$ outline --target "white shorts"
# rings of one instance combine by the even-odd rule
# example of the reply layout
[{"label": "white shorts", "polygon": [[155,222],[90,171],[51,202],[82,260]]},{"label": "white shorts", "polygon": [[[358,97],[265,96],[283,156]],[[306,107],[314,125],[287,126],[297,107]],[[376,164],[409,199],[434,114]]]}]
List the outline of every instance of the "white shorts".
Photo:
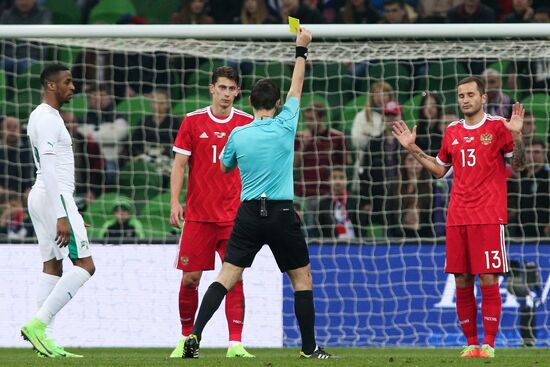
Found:
[{"label": "white shorts", "polygon": [[60,248],[56,243],[55,239],[57,232],[57,219],[50,203],[49,197],[46,192],[40,189],[32,188],[28,197],[28,206],[29,212],[38,241],[42,258],[44,262],[53,259],[61,260],[67,257],[74,260],[91,256],[90,248],[87,233],[83,219],[78,210],[72,195],[68,194],[62,194],[63,199],[68,221],[71,228],[71,237],[67,246]]}]

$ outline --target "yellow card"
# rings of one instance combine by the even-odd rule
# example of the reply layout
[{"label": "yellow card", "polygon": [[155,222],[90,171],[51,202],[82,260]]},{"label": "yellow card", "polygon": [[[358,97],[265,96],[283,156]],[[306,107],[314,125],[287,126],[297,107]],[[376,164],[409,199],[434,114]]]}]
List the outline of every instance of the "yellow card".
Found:
[{"label": "yellow card", "polygon": [[295,17],[288,16],[288,22],[291,34],[292,33],[298,33],[298,32],[300,28],[300,20],[297,18],[293,18]]}]

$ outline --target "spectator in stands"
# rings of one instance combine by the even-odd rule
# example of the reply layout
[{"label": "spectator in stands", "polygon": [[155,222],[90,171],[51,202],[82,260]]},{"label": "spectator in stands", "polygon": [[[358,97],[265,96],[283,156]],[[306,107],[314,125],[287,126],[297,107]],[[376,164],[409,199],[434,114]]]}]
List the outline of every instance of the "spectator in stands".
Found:
[{"label": "spectator in stands", "polygon": [[125,148],[124,140],[128,138],[129,126],[126,119],[116,114],[114,101],[112,95],[109,94],[109,87],[103,84],[95,86],[89,86],[87,93],[88,111],[85,116],[83,123],[78,130],[83,136],[89,136],[99,144],[105,159],[105,181],[107,185],[112,185],[115,181],[119,166],[120,155]]},{"label": "spectator in stands", "polygon": [[533,16],[533,22],[538,23],[550,23],[550,7],[544,6],[543,6],[536,8],[536,9]]},{"label": "spectator in stands", "polygon": [[13,0],[0,0],[0,16],[2,15],[4,11],[10,8],[11,8]]},{"label": "spectator in stands", "polygon": [[[370,0],[372,6],[380,13],[382,13],[384,9],[384,5],[386,0]],[[404,0],[404,3],[406,3],[406,6],[416,7],[416,4],[418,0]]]},{"label": "spectator in stands", "polygon": [[71,71],[75,86],[75,93],[83,93],[93,85],[109,86],[108,92],[111,93],[113,85],[114,70],[113,65],[113,53],[108,51],[89,49],[84,49],[82,53],[79,54]]},{"label": "spectator in stands", "polygon": [[391,85],[384,81],[378,81],[371,85],[365,106],[362,110],[357,113],[354,119],[351,132],[351,142],[356,154],[355,170],[352,182],[352,192],[358,192],[359,188],[358,184],[362,169],[363,152],[365,149],[369,140],[373,137],[380,137],[383,133],[385,129],[383,119],[383,108],[384,104],[395,99],[395,93]]},{"label": "spectator in stands", "polygon": [[332,169],[330,179],[331,189],[331,193],[320,198],[317,213],[317,223],[319,230],[313,236],[320,236],[326,239],[355,239],[363,237],[362,227],[368,222],[365,219],[366,212],[361,209],[361,201],[359,197],[350,195],[347,189],[348,181],[347,183],[346,170],[342,167],[336,167]]},{"label": "spectator in stands", "polygon": [[27,235],[27,230],[24,224],[25,212],[21,203],[20,194],[13,192],[9,192],[7,195],[7,201],[4,197],[4,202],[3,209],[0,216],[0,233],[6,235],[8,240],[13,239],[24,239]]},{"label": "spectator in stands", "polygon": [[524,143],[526,145],[530,145],[532,141],[535,137],[536,131],[536,119],[534,115],[533,116],[531,112],[527,111],[525,113],[524,120],[523,129],[522,131]]},{"label": "spectator in stands", "polygon": [[510,223],[512,223],[511,230],[513,236],[522,237],[541,238],[539,237],[550,236],[550,168],[546,160],[546,143],[540,139],[535,138],[530,145],[526,145],[526,154],[527,164],[526,169],[520,172],[517,179],[509,180]]},{"label": "spectator in stands", "polygon": [[323,18],[326,23],[330,24],[338,22],[339,15],[344,2],[344,0],[304,0],[304,3],[315,9],[319,10]]},{"label": "spectator in stands", "polygon": [[306,129],[296,134],[294,168],[300,171],[295,190],[297,196],[304,197],[305,201],[306,224],[309,225],[312,219],[310,211],[316,209],[319,196],[330,194],[330,173],[332,168],[336,166],[345,166],[350,161],[344,134],[337,130],[331,128],[326,125],[326,119],[327,115],[326,106],[318,102],[313,102],[302,111]]},{"label": "spectator in stands", "polygon": [[4,11],[0,18],[0,24],[10,25],[23,24],[29,25],[36,24],[51,24],[51,13],[47,10],[40,7],[35,0],[14,0],[13,5],[10,9]]},{"label": "spectator in stands", "polygon": [[345,6],[341,10],[338,18],[337,18],[339,22],[343,23],[352,24],[375,24],[380,22],[381,18],[377,10],[372,7],[369,0],[346,0]]},{"label": "spectator in stands", "polygon": [[113,208],[113,218],[105,223],[99,233],[99,237],[104,239],[110,243],[120,243],[127,240],[145,239],[145,235],[142,223],[135,216],[131,214],[132,209],[130,205],[123,203],[118,203]]},{"label": "spectator in stands", "polygon": [[[384,5],[383,18],[382,23],[393,24],[399,24],[414,23],[413,19],[411,19],[411,15],[406,6],[404,0],[385,0]],[[416,13],[414,12],[414,16],[416,20]]]},{"label": "spectator in stands", "polygon": [[214,24],[214,19],[207,14],[207,0],[182,0],[181,9],[173,14],[171,18],[171,23],[176,24]]},{"label": "spectator in stands", "polygon": [[383,112],[384,132],[379,136],[369,138],[365,147],[361,153],[361,165],[359,168],[360,190],[361,196],[372,200],[372,220],[377,224],[387,224],[391,219],[386,216],[392,203],[388,199],[391,195],[392,190],[391,185],[395,184],[398,177],[398,170],[400,158],[400,147],[399,143],[392,135],[391,130],[394,123],[402,118],[402,109],[398,102],[390,101],[384,104]]},{"label": "spectator in stands", "polygon": [[[44,58],[43,51],[31,42],[19,40],[1,40],[0,47],[2,51],[0,58],[0,64],[2,68],[8,72],[8,79],[7,83],[11,86],[15,85],[13,74],[18,74],[25,73],[29,68],[31,64]],[[0,24],[5,25],[14,25],[21,24],[25,25],[38,24],[51,24],[51,15],[49,11],[43,9],[36,4],[35,0],[15,0],[12,7],[4,11],[0,17]],[[11,96],[12,91],[10,87],[7,93]]]},{"label": "spectator in stands", "polygon": [[[208,13],[213,19],[215,24],[229,24],[234,23],[234,20],[239,17],[242,7],[244,0],[207,0],[208,8]],[[264,0],[259,1],[264,2]]]},{"label": "spectator in stands", "polygon": [[102,193],[103,189],[103,182],[104,160],[98,143],[90,136],[84,136],[79,130],[78,118],[69,110],[59,111],[62,118],[68,131],[72,138],[75,163],[75,200],[79,210],[84,211],[90,202]]},{"label": "spectator in stands", "polygon": [[392,195],[397,202],[395,206],[390,206],[395,210],[396,221],[391,223],[402,224],[399,226],[393,226],[389,228],[389,235],[395,237],[417,238],[422,237],[433,237],[432,217],[432,185],[429,172],[417,161],[412,154],[407,152],[402,156],[402,165],[400,169],[400,178],[396,184],[391,187],[395,189]]},{"label": "spectator in stands", "polygon": [[464,0],[463,4],[457,6],[451,9],[448,14],[448,21],[451,23],[494,23],[496,19],[496,16],[494,11],[486,5],[482,4],[480,0]]},{"label": "spectator in stands", "polygon": [[424,92],[420,103],[419,118],[416,124],[417,126],[417,138],[416,143],[422,150],[427,151],[432,155],[436,155],[441,147],[444,130],[443,114],[443,110],[441,98],[437,93],[431,92]]},{"label": "spectator in stands", "polygon": [[299,0],[281,0],[281,3],[277,20],[277,23],[288,23],[288,15],[300,19],[301,24],[321,24],[325,23],[324,19],[319,10],[310,7],[304,4]]},{"label": "spectator in stands", "polygon": [[542,60],[522,61],[511,61],[508,70],[508,88],[512,91],[517,91],[521,93],[522,97],[526,97],[531,95],[534,93],[548,93],[550,85],[550,61],[546,59],[540,59]]},{"label": "spectator in stands", "polygon": [[158,171],[162,172],[163,178],[163,187],[169,187],[169,181],[172,163],[172,149],[179,127],[179,120],[172,116],[170,110],[170,98],[167,90],[157,89],[151,94],[151,103],[153,114],[145,118],[142,122],[140,127],[135,130],[132,136],[130,148],[131,157],[142,159],[146,162],[155,166]]},{"label": "spectator in stands", "polygon": [[447,19],[447,15],[450,9],[461,4],[464,0],[418,0],[417,5],[417,9],[419,17],[418,22],[421,23],[446,23]]},{"label": "spectator in stands", "polygon": [[384,81],[379,81],[371,85],[366,104],[364,108],[356,114],[352,125],[351,138],[353,147],[357,150],[363,150],[371,137],[377,137],[381,135],[385,129],[383,121],[383,110],[384,104],[395,99],[395,93],[391,85]]},{"label": "spectator in stands", "polygon": [[242,24],[261,24],[268,23],[268,14],[266,6],[264,0],[243,0],[240,16],[235,19],[233,23]]},{"label": "spectator in stands", "polygon": [[31,149],[26,138],[22,138],[20,123],[19,119],[9,116],[4,118],[0,125],[1,129],[0,144],[0,186],[8,190],[10,190],[19,194],[23,192],[33,184],[35,167]]},{"label": "spectator in stands", "polygon": [[486,68],[481,75],[486,84],[487,103],[486,112],[492,115],[502,116],[507,119],[510,118],[512,111],[512,105],[516,102],[502,91],[502,81],[499,72],[491,68]]},{"label": "spectator in stands", "polygon": [[533,20],[534,10],[532,7],[532,0],[513,0],[513,12],[505,16],[502,20],[503,23],[531,23]]}]

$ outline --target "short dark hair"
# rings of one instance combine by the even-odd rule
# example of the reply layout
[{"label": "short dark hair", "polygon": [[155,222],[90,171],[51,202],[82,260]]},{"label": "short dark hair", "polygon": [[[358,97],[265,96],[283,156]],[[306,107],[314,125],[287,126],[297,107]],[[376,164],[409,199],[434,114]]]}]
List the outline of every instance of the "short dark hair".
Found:
[{"label": "short dark hair", "polygon": [[63,65],[58,63],[54,63],[49,65],[45,67],[41,73],[40,78],[41,83],[43,87],[46,87],[48,81],[51,81],[52,78],[60,72],[65,71],[70,71],[70,69]]},{"label": "short dark hair", "polygon": [[542,150],[546,150],[547,146],[544,140],[540,138],[536,137],[531,140],[530,144],[526,144],[529,146],[535,145],[539,145],[544,149]]},{"label": "short dark hair", "polygon": [[385,6],[397,4],[398,5],[402,8],[406,7],[405,6],[405,4],[403,0],[385,0],[383,5]]},{"label": "short dark hair", "polygon": [[215,84],[218,80],[220,77],[224,77],[235,82],[238,86],[239,85],[240,79],[238,74],[236,70],[233,68],[229,66],[221,66],[216,69],[212,74],[211,80],[211,84]]},{"label": "short dark hair", "polygon": [[477,88],[481,95],[482,95],[486,94],[485,90],[486,90],[485,86],[485,82],[479,77],[477,76],[469,76],[464,78],[457,83],[457,88],[461,85],[467,84],[472,82],[476,82]]},{"label": "short dark hair", "polygon": [[275,108],[277,102],[281,97],[281,93],[279,87],[272,81],[268,79],[262,79],[256,83],[252,89],[250,97],[250,102],[252,106],[255,110],[270,110]]}]

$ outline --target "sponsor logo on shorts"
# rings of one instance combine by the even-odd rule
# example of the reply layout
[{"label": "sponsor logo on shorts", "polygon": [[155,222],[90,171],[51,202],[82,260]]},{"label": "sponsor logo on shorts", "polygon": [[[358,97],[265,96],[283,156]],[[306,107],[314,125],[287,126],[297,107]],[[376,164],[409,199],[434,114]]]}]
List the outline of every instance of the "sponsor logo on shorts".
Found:
[{"label": "sponsor logo on shorts", "polygon": [[181,256],[180,260],[182,265],[188,265],[189,261],[189,258],[186,256]]},{"label": "sponsor logo on shorts", "polygon": [[83,240],[82,242],[81,240],[80,247],[80,248],[84,248],[88,249],[89,247],[89,245],[88,241]]}]

